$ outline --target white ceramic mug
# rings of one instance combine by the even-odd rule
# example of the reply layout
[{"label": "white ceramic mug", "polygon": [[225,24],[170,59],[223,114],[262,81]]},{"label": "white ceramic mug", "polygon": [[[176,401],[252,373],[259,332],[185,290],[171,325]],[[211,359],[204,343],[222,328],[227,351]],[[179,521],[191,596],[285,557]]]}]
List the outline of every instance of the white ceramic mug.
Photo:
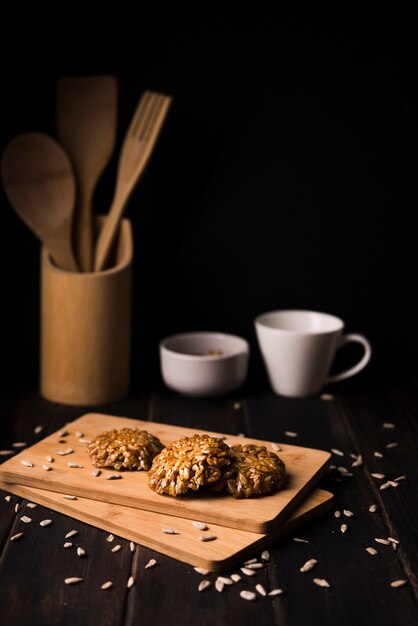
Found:
[{"label": "white ceramic mug", "polygon": [[[344,322],[337,317],[325,313],[303,310],[281,310],[261,314],[254,321],[258,342],[273,390],[278,394],[293,397],[302,397],[317,394],[325,384],[340,381],[356,374],[366,366],[371,357],[371,347],[369,341],[360,334],[343,334]],[[337,349],[349,342],[359,342],[364,348],[364,355],[356,365],[336,375],[328,376]]]}]

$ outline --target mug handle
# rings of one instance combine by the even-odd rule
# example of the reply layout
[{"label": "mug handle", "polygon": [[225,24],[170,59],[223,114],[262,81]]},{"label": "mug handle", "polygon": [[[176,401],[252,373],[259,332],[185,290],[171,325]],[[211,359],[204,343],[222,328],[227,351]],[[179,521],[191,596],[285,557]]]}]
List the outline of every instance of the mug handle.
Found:
[{"label": "mug handle", "polygon": [[364,348],[364,354],[361,360],[354,366],[340,373],[330,376],[325,380],[326,384],[343,380],[354,375],[363,369],[368,363],[372,355],[372,351],[370,343],[363,335],[357,334],[347,334],[342,337],[339,346],[339,348],[350,342],[356,342],[361,344]]}]

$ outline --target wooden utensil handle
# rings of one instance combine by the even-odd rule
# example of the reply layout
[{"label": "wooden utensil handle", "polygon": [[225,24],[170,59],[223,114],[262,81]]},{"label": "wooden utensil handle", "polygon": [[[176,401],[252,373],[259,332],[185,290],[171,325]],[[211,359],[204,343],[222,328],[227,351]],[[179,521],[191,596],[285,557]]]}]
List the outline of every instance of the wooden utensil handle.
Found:
[{"label": "wooden utensil handle", "polygon": [[93,217],[90,210],[91,206],[91,193],[81,193],[76,207],[75,232],[75,239],[76,255],[81,272],[91,272],[93,269]]}]

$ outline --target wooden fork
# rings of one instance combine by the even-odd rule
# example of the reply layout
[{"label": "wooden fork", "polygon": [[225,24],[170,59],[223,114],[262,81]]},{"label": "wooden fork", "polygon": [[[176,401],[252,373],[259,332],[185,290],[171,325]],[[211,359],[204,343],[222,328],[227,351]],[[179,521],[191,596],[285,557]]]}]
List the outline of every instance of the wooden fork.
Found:
[{"label": "wooden fork", "polygon": [[112,203],[108,216],[98,238],[95,255],[95,271],[100,271],[104,269],[108,261],[123,212],[130,195],[142,174],[154,148],[173,97],[146,90],[141,97],[136,109],[124,140],[119,161],[115,194]]}]

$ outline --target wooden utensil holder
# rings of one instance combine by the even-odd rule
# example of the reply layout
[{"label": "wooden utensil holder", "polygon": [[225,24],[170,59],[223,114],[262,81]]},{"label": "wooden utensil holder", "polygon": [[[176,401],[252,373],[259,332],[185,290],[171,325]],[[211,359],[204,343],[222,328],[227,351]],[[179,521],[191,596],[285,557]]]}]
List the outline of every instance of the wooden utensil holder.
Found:
[{"label": "wooden utensil holder", "polygon": [[45,248],[41,252],[40,392],[46,399],[59,403],[71,405],[96,405],[115,401],[129,392],[130,373],[131,303],[133,244],[130,220],[125,219],[121,221],[114,265],[108,270],[89,273],[65,272],[56,266]]}]

